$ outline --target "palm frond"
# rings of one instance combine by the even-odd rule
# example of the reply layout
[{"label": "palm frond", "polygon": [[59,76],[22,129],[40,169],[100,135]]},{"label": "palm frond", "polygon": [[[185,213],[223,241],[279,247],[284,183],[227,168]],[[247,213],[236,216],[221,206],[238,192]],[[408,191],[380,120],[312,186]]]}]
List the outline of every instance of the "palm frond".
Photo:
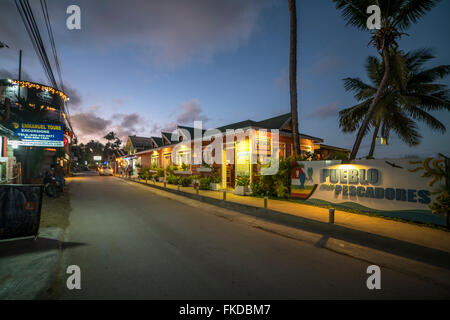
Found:
[{"label": "palm frond", "polygon": [[411,115],[412,118],[423,122],[428,126],[433,129],[442,133],[446,133],[446,128],[444,124],[443,124],[429,113],[421,109],[420,107],[412,105],[405,105],[404,108],[406,112]]},{"label": "palm frond", "polygon": [[333,0],[335,4],[337,10],[341,11],[341,13],[347,25],[355,26],[357,28],[361,30],[367,30],[367,19],[368,17],[366,11],[369,6],[374,4],[373,1],[367,0]]},{"label": "palm frond", "polygon": [[423,16],[435,6],[441,0],[407,0],[402,2],[404,3],[395,14],[394,19],[394,25],[402,30],[409,28],[411,24],[417,23],[419,19]]}]

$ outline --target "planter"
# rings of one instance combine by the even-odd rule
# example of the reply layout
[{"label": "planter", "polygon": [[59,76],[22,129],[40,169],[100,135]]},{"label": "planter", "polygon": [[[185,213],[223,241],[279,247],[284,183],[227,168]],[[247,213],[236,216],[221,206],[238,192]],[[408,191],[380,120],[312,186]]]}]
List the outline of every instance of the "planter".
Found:
[{"label": "planter", "polygon": [[212,168],[200,167],[196,169],[198,172],[212,172]]},{"label": "planter", "polygon": [[186,171],[176,170],[175,169],[174,174],[186,175],[190,175],[191,173],[190,171]]},{"label": "planter", "polygon": [[221,183],[212,183],[210,184],[211,186],[211,190],[216,191],[220,190],[221,186]]},{"label": "planter", "polygon": [[250,189],[249,186],[236,186],[234,190],[234,194],[244,196],[249,194],[250,193]]}]

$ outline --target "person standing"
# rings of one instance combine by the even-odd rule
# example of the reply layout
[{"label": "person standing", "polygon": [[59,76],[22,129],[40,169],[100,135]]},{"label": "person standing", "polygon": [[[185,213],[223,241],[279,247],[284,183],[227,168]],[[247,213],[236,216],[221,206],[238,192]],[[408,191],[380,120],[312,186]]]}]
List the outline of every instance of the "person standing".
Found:
[{"label": "person standing", "polygon": [[54,173],[55,175],[56,180],[60,183],[62,189],[64,189],[64,170],[60,165],[56,165]]}]

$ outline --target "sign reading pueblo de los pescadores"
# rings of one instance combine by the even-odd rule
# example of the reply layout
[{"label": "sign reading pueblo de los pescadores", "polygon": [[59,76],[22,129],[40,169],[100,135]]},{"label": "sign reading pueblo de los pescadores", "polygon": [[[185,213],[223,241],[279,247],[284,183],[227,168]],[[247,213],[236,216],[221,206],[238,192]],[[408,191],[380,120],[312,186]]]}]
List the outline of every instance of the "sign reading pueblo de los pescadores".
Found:
[{"label": "sign reading pueblo de los pescadores", "polygon": [[350,164],[343,164],[339,161],[300,161],[292,171],[291,197],[299,199],[310,203],[329,206],[344,207],[351,209],[372,212],[405,219],[438,224],[445,224],[445,217],[432,214],[429,206],[436,196],[434,192],[446,181],[441,181],[436,173],[443,170],[444,160],[439,158],[411,159],[357,160]]},{"label": "sign reading pueblo de los pescadores", "polygon": [[20,137],[21,141],[10,141],[7,143],[15,145],[31,146],[54,147],[64,147],[64,139],[63,128],[61,124],[37,123],[14,123],[14,131],[16,136]]}]

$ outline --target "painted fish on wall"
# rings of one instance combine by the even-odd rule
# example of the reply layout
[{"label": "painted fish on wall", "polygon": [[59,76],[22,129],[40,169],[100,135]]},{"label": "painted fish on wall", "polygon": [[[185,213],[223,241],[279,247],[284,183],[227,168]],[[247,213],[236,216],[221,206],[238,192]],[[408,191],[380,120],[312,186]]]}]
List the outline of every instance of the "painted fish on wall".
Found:
[{"label": "painted fish on wall", "polygon": [[291,198],[306,200],[313,194],[317,187],[317,184],[314,184],[313,179],[313,168],[309,168],[305,169],[303,165],[300,165],[293,168],[291,174]]}]

